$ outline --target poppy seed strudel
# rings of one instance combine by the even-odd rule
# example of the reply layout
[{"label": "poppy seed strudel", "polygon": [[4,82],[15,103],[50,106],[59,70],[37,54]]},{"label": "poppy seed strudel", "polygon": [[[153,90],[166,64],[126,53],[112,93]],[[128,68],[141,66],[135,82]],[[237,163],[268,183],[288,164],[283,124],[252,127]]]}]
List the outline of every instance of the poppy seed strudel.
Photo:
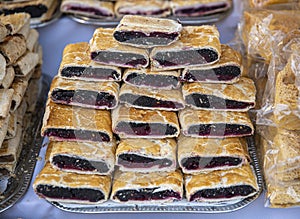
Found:
[{"label": "poppy seed strudel", "polygon": [[151,66],[152,70],[162,70],[175,69],[188,67],[195,66],[200,66],[212,64],[218,61],[220,57],[221,53],[221,45],[219,39],[219,32],[215,26],[204,25],[202,26],[187,26],[182,29],[181,34],[179,40],[172,44],[168,46],[160,46],[153,48],[150,54]]},{"label": "poppy seed strudel", "polygon": [[111,118],[110,111],[104,110],[98,110],[58,104],[55,103],[50,100],[48,100],[43,120],[42,133],[43,136],[48,136],[51,140],[62,141],[89,141],[108,142],[112,140],[111,122]]},{"label": "poppy seed strudel", "polygon": [[185,104],[183,99],[181,90],[165,90],[157,89],[141,88],[133,86],[127,84],[123,84],[120,90],[119,99],[120,99],[120,103],[124,103],[126,106],[133,107],[141,109],[159,110],[174,111],[178,111],[184,108]]},{"label": "poppy seed strudel", "polygon": [[59,77],[55,77],[52,82],[50,90],[50,97],[54,102],[64,104],[85,107],[85,108],[106,109],[112,109],[116,107],[118,103],[118,98],[119,84],[116,82],[91,82],[85,81],[69,80]]},{"label": "poppy seed strudel", "polygon": [[146,110],[133,108],[129,108],[120,105],[112,111],[112,126],[114,133],[119,135],[122,138],[168,138],[177,137],[180,131],[178,121],[177,114],[174,112],[154,110]]}]

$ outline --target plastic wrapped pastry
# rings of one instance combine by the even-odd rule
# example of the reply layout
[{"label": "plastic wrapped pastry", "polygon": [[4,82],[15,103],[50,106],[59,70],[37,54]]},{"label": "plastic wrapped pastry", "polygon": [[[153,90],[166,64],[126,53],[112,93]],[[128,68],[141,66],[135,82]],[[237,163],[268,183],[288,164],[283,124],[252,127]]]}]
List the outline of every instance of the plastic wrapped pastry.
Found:
[{"label": "plastic wrapped pastry", "polygon": [[116,152],[116,163],[120,168],[121,171],[144,172],[166,171],[170,172],[175,170],[177,166],[176,156],[176,152],[177,146],[175,139],[122,139],[118,145]]},{"label": "plastic wrapped pastry", "polygon": [[114,175],[114,180],[112,188],[111,199],[116,202],[125,203],[163,203],[167,202],[178,201],[182,199],[183,195],[183,179],[182,175],[180,171],[170,172],[160,172],[146,173],[126,172],[116,171]]}]

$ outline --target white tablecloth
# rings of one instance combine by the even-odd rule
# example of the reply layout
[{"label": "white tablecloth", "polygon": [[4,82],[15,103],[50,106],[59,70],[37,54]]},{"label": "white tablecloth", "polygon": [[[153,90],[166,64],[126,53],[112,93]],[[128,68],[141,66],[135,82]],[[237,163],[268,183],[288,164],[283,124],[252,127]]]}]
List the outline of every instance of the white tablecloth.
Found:
[{"label": "white tablecloth", "polygon": [[[300,218],[300,208],[286,209],[270,209],[264,207],[264,194],[248,206],[235,212],[218,214],[179,213],[132,213],[88,214],[69,213],[58,209],[44,200],[37,197],[33,191],[31,184],[26,194],[13,206],[4,212],[0,214],[1,219],[21,218],[36,219],[44,219],[79,218],[86,219],[99,218],[116,219],[120,218],[131,219],[141,218],[146,219],[151,219],[155,217],[167,219],[181,219],[187,217],[190,219],[202,218],[213,219],[231,219],[235,218],[252,219],[281,219]],[[63,48],[69,43],[82,42],[86,42],[90,40],[96,26],[79,24],[66,17],[63,17],[51,25],[44,27],[38,29],[40,34],[40,42],[43,47],[44,52],[43,73],[52,76],[56,75],[61,60]],[[241,13],[240,0],[235,0],[236,5],[232,14],[224,20],[216,24],[221,34],[221,43],[227,43],[233,39],[238,21]],[[44,161],[38,161],[36,167],[33,177],[33,180],[36,175],[41,169]],[[40,156],[44,156],[45,148],[42,148]]]}]

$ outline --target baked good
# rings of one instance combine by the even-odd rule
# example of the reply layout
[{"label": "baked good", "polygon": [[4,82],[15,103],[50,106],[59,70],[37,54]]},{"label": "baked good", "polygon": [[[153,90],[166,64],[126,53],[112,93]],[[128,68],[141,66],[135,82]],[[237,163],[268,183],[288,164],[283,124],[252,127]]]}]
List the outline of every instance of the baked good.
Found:
[{"label": "baked good", "polygon": [[189,26],[183,27],[179,40],[172,44],[168,46],[161,46],[153,48],[150,54],[151,66],[153,70],[163,70],[173,69],[184,68],[188,66],[200,66],[205,65],[212,64],[218,61],[220,57],[221,53],[221,45],[219,39],[219,33],[216,27],[207,25],[200,26]]},{"label": "baked good", "polygon": [[141,109],[160,110],[173,111],[177,111],[182,109],[186,106],[183,99],[181,90],[165,90],[157,89],[141,88],[133,86],[127,84],[123,84],[120,90],[119,98],[121,103],[125,103],[124,104],[129,107],[133,107]]},{"label": "baked good", "polygon": [[297,83],[297,76],[300,69],[299,67],[300,63],[299,59],[299,55],[295,54],[292,54],[288,62],[282,71],[277,74],[276,80],[275,91],[274,114],[275,123],[281,127],[286,129],[295,130],[300,130],[299,102],[299,91]]},{"label": "baked good", "polygon": [[181,80],[188,82],[194,82],[217,83],[234,83],[238,81],[243,71],[242,58],[240,53],[229,46],[222,44],[221,47],[221,56],[219,61],[211,65],[205,66],[191,67],[187,67],[182,71]]},{"label": "baked good", "polygon": [[94,18],[113,18],[114,16],[114,5],[112,2],[108,2],[93,0],[83,0],[85,1],[77,0],[63,0],[60,7],[60,10],[64,13],[72,14],[77,15],[81,15]]},{"label": "baked good", "polygon": [[182,0],[173,0],[171,1],[172,11],[173,15],[180,17],[197,17],[210,15],[218,13],[224,12],[230,9],[232,5],[232,0],[188,0],[190,1]]},{"label": "baked good", "polygon": [[29,32],[27,39],[26,37],[27,50],[29,50],[31,52],[37,52],[35,51],[38,43],[39,36],[39,32],[35,29],[31,28]]},{"label": "baked good", "polygon": [[165,17],[170,15],[171,14],[171,10],[169,1],[155,0],[117,0],[115,4],[115,12],[117,17],[121,17],[125,15],[141,15],[146,16],[161,17]]},{"label": "baked good", "polygon": [[119,84],[115,82],[91,82],[85,81],[69,80],[59,77],[55,77],[52,82],[50,90],[50,97],[53,102],[58,103],[89,108],[102,109],[112,109],[116,107],[118,103],[118,98]]},{"label": "baked good", "polygon": [[247,112],[241,112],[219,111],[194,110],[187,108],[179,112],[179,119],[181,126],[182,132],[185,136],[205,138],[218,138],[237,137],[241,137],[253,135],[254,131],[253,125]]},{"label": "baked good", "polygon": [[255,107],[256,88],[254,84],[253,80],[245,77],[241,77],[239,81],[233,84],[210,84],[194,82],[192,83],[185,83],[182,88],[183,97],[187,105],[192,107],[194,109],[214,110],[231,111],[247,111],[250,109]]},{"label": "baked good", "polygon": [[12,89],[0,89],[0,107],[1,105],[0,114],[0,118],[5,118],[9,113],[11,106],[13,96],[14,92],[14,90]]},{"label": "baked good", "polygon": [[37,65],[39,60],[39,56],[38,53],[30,52],[26,52],[23,56],[19,58],[15,64],[13,64],[14,69],[17,76],[27,76],[30,72],[34,70],[35,66]]},{"label": "baked good", "polygon": [[13,82],[15,75],[14,68],[11,66],[10,66],[6,67],[6,68],[4,77],[1,82],[0,87],[1,88],[7,89],[10,88]]},{"label": "baked good", "polygon": [[[5,15],[1,15],[0,18],[0,22],[4,24],[8,30],[10,35],[20,34],[24,36],[26,38],[28,37],[30,30],[30,15],[27,13],[21,12],[19,13],[14,13],[3,16]],[[0,4],[1,6],[1,2]]]},{"label": "baked good", "polygon": [[126,69],[123,74],[123,81],[128,84],[138,87],[141,87],[157,89],[168,89],[166,90],[174,89],[178,89],[180,86],[180,81],[179,77],[180,75],[180,71],[176,70],[170,71],[153,71],[152,72],[150,68],[145,68],[141,69]]},{"label": "baked good", "polygon": [[105,202],[108,198],[111,187],[111,176],[105,176],[89,174],[79,174],[60,171],[52,167],[48,161],[44,167],[37,176],[33,184],[33,188],[36,194],[40,197],[52,202],[54,201],[59,202],[69,203],[90,204],[97,204]]},{"label": "baked good", "polygon": [[0,49],[1,53],[5,58],[8,66],[9,65],[14,64],[26,51],[26,40],[24,36],[20,35],[9,35],[11,36],[7,36],[4,41],[0,43]]},{"label": "baked good", "polygon": [[282,4],[294,2],[298,2],[298,0],[248,0],[248,5],[249,3],[250,7],[255,7],[260,8],[264,7],[278,4]]},{"label": "baked good", "polygon": [[176,155],[177,145],[175,139],[122,139],[118,145],[116,152],[116,163],[121,171],[145,172],[166,171],[175,171],[177,166]]},{"label": "baked good", "polygon": [[175,112],[147,110],[132,108],[128,108],[124,106],[120,105],[112,111],[112,130],[122,138],[168,138],[177,137],[179,134],[179,127],[178,120],[177,116]]},{"label": "baked good", "polygon": [[54,103],[50,100],[48,100],[43,120],[42,133],[43,136],[48,136],[50,140],[63,141],[89,141],[108,142],[112,140],[111,121],[110,111],[102,110],[97,110],[85,108],[77,107]]},{"label": "baked good", "polygon": [[80,43],[69,44],[64,48],[63,55],[58,74],[59,76],[70,79],[76,79],[90,81],[121,81],[121,70],[117,67],[102,65],[98,64],[91,60],[90,55],[90,48],[88,42],[78,42]]},{"label": "baked good", "polygon": [[7,132],[5,138],[5,140],[14,138],[16,134],[17,128],[17,117],[16,113],[12,113],[11,112],[10,117],[8,125]]},{"label": "baked good", "polygon": [[212,139],[206,139],[188,137],[181,135],[178,139],[178,161],[179,165],[184,173],[189,174],[195,174],[203,172],[207,172],[215,170],[222,170],[236,168],[240,167],[248,163],[249,157],[247,150],[247,143],[245,139],[241,138]]},{"label": "baked good", "polygon": [[182,25],[177,21],[161,18],[147,17],[135,15],[125,15],[120,22],[114,31],[113,36],[115,40],[122,44],[144,48],[152,48],[156,46],[166,46],[171,44],[178,40],[180,33],[182,29]]},{"label": "baked good", "polygon": [[6,62],[5,58],[1,53],[0,55],[0,82],[2,83],[3,80],[6,74]]},{"label": "baked good", "polygon": [[26,110],[27,112],[32,113],[35,111],[39,93],[40,91],[41,82],[39,79],[35,79],[33,78],[31,79],[30,80],[27,89],[23,98],[23,101],[26,102],[27,106],[28,106]]},{"label": "baked good", "polygon": [[135,172],[126,172],[116,171],[114,175],[114,179],[112,188],[111,199],[116,202],[125,203],[163,203],[167,202],[178,201],[182,199],[183,195],[183,179],[182,175],[180,171],[168,172],[137,173]]},{"label": "baked good", "polygon": [[6,27],[5,24],[3,24],[0,20],[0,42],[2,42],[9,33],[9,31]]},{"label": "baked good", "polygon": [[185,186],[186,196],[188,201],[205,202],[222,202],[245,199],[246,198],[255,195],[259,190],[256,177],[250,165],[244,165],[239,168],[230,169],[226,170],[217,170],[212,172],[208,172],[200,173],[196,175],[185,175]]},{"label": "baked good", "polygon": [[116,145],[115,141],[107,142],[78,142],[60,141],[62,142],[54,141],[50,141],[47,150],[50,150],[49,161],[53,167],[62,171],[78,173],[79,174],[93,174],[108,175],[114,170],[115,158],[115,151]]},{"label": "baked good", "polygon": [[29,77],[15,77],[13,82],[11,86],[11,87],[14,91],[12,99],[11,107],[11,111],[14,112],[20,105],[22,101],[25,94],[26,90],[28,86]]},{"label": "baked good", "polygon": [[92,39],[90,41],[91,59],[96,62],[100,64],[115,66],[127,68],[146,68],[149,63],[149,59],[148,50],[140,48],[137,48],[125,45],[121,45],[118,41],[115,40],[113,36],[114,32],[114,28],[97,28],[94,32]]}]

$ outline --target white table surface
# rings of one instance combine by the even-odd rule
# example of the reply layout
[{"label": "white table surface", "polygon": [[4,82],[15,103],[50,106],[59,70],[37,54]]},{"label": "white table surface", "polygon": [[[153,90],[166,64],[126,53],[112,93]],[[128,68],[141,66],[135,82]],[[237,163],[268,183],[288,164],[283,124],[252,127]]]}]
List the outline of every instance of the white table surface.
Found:
[{"label": "white table surface", "polygon": [[[250,219],[285,219],[300,218],[300,208],[280,209],[272,209],[264,207],[264,193],[252,203],[244,208],[234,212],[214,214],[186,213],[114,213],[92,214],[85,214],[71,213],[60,210],[50,204],[44,200],[37,197],[33,191],[31,184],[26,194],[13,206],[0,214],[0,219],[15,219],[19,218],[38,219],[62,219],[77,218],[92,219],[99,218],[116,219],[120,218],[131,219],[141,218],[146,219],[158,218],[171,219],[180,219],[185,218],[194,219],[198,218],[217,219],[231,219],[235,218]],[[61,60],[63,48],[69,43],[82,42],[86,42],[90,40],[96,26],[79,24],[66,17],[64,17],[45,27],[39,28],[40,38],[40,42],[44,51],[43,73],[52,76],[56,75]],[[216,24],[220,32],[222,43],[227,43],[233,39],[238,21],[241,13],[240,0],[235,0],[236,5],[232,14],[221,22]],[[43,161],[38,161],[34,173],[33,180],[42,167]],[[45,152],[45,148],[42,148],[40,155],[41,157]]]}]

